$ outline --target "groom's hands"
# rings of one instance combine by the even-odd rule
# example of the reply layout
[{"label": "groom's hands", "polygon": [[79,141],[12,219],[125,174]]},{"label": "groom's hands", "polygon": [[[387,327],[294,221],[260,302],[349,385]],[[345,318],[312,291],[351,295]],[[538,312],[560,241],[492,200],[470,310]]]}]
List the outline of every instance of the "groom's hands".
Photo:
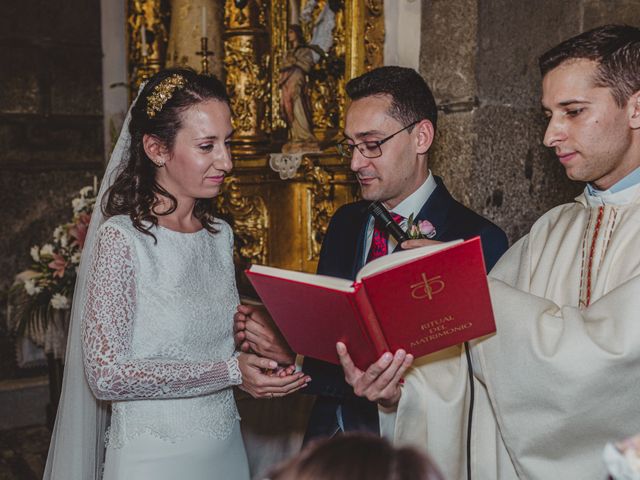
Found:
[{"label": "groom's hands", "polygon": [[413,355],[407,353],[401,349],[396,351],[394,355],[388,352],[384,354],[364,372],[357,367],[353,362],[344,343],[338,342],[336,346],[338,355],[345,374],[345,381],[352,386],[355,394],[377,403],[386,408],[395,408],[400,400],[401,392],[402,377],[413,361]]},{"label": "groom's hands", "polygon": [[295,363],[296,354],[289,346],[266,310],[262,307],[247,305],[239,305],[234,316],[234,336],[236,344],[242,352],[253,352],[268,359],[274,360],[281,365],[290,365]]}]

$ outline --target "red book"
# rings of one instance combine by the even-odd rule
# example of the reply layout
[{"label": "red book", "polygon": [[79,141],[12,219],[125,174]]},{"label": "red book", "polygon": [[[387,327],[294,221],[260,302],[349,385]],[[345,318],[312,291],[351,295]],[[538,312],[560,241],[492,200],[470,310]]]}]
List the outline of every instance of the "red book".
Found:
[{"label": "red book", "polygon": [[417,358],[459,343],[495,332],[495,326],[480,239],[476,237],[466,241],[461,240],[408,250],[381,257],[365,265],[359,272],[355,281],[255,265],[251,266],[246,273],[265,306],[293,350],[299,354],[339,364],[335,346],[338,341],[344,342],[355,364],[361,369],[365,369],[383,353],[403,348]]}]

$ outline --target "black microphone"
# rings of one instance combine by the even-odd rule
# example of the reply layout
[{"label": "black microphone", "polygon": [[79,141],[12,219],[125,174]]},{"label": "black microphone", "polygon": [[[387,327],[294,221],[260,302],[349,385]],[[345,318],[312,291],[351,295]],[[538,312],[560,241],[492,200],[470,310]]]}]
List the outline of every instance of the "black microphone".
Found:
[{"label": "black microphone", "polygon": [[387,209],[378,201],[374,201],[369,205],[368,210],[373,217],[381,223],[382,228],[392,235],[397,242],[399,244],[409,239],[408,235],[400,227],[394,220]]}]

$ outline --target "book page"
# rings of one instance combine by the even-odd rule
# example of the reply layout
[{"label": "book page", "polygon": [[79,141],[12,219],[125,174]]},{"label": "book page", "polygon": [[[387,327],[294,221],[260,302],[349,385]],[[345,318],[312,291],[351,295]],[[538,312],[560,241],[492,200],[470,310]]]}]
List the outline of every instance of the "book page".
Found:
[{"label": "book page", "polygon": [[334,290],[346,292],[353,292],[354,290],[352,281],[330,276],[320,275],[301,272],[260,265],[253,265],[248,269],[252,272],[272,277],[280,278],[306,284],[315,285]]},{"label": "book page", "polygon": [[459,239],[451,241],[402,251],[381,257],[374,260],[365,265],[358,273],[356,277],[356,283],[360,282],[362,278],[388,270],[395,267],[409,262],[417,258],[424,257],[461,243],[465,240]]}]

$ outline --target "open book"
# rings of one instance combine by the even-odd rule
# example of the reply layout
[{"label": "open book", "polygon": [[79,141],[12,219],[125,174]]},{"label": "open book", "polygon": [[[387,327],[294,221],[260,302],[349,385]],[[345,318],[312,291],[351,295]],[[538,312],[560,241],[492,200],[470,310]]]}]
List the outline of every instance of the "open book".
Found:
[{"label": "open book", "polygon": [[460,240],[403,251],[375,259],[360,270],[355,281],[264,266],[253,265],[245,272],[256,291],[293,350],[300,354],[333,363],[339,363],[335,347],[337,340],[345,343],[353,360],[359,368],[364,369],[377,360],[382,353],[402,348],[417,357],[481,336],[496,332],[479,236],[466,241]]}]

